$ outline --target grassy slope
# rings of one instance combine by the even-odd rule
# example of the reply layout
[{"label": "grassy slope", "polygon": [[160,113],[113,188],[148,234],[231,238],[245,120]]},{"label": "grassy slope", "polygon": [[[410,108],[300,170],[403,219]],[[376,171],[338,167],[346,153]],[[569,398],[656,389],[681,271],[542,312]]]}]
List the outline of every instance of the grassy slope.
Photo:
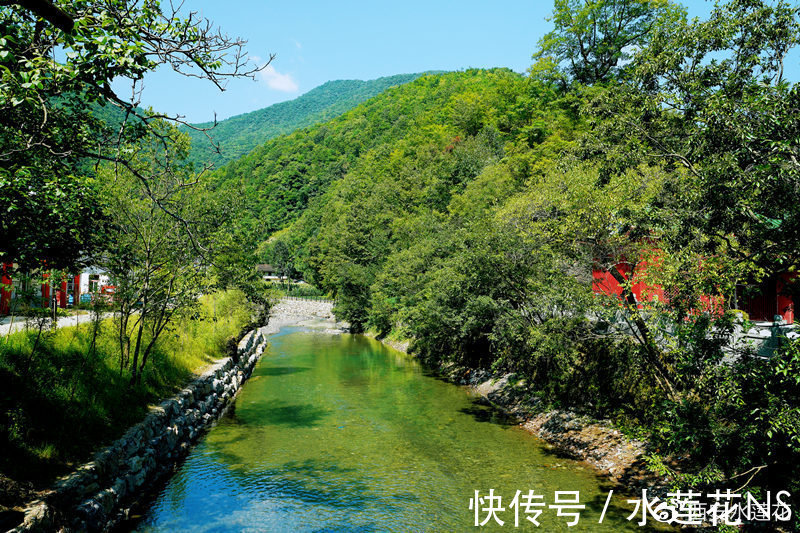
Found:
[{"label": "grassy slope", "polygon": [[182,319],[162,335],[144,373],[142,385],[128,387],[130,376],[128,368],[121,371],[113,320],[106,320],[101,325],[94,353],[90,349],[92,324],[83,324],[78,327],[62,328],[43,337],[36,352],[32,353],[36,335],[35,331],[20,331],[0,340],[0,408],[7,416],[0,430],[0,472],[13,479],[43,485],[89,455],[93,449],[118,437],[131,425],[143,418],[150,405],[173,393],[211,362],[223,355],[226,341],[237,334],[250,320],[250,310],[241,293],[230,292],[203,298],[195,316]]}]

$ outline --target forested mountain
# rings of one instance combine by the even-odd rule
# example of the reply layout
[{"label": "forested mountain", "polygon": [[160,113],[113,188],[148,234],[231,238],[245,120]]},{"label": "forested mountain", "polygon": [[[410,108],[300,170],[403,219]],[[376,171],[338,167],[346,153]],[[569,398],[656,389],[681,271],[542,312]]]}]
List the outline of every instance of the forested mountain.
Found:
[{"label": "forested mountain", "polygon": [[[641,49],[633,62],[607,69],[606,56],[589,56],[579,70],[569,69],[574,29],[557,27],[527,77],[502,68],[429,75],[379,95],[331,121],[273,139],[215,175],[215,188],[247,206],[238,221],[262,241],[261,258],[337,297],[336,314],[359,329],[412,340],[415,351],[429,361],[512,372],[545,407],[565,406],[641,428],[657,449],[687,459],[685,486],[720,481],[780,464],[757,482],[761,488],[798,487],[797,465],[797,379],[785,377],[800,372],[800,347],[787,343],[769,364],[730,342],[743,314],[734,310],[737,283],[763,280],[797,268],[798,215],[796,151],[798,86],[782,81],[780,67],[787,46],[758,37],[765,17],[797,19],[798,11],[763,11],[735,1],[715,9],[711,24],[688,20],[681,8],[665,4],[644,6],[643,25],[656,16],[660,20],[654,46]],[[593,279],[612,279],[615,290],[594,290]],[[697,60],[709,54],[729,54],[737,61]],[[671,470],[656,453],[650,460],[664,474]],[[722,365],[719,361],[744,351],[735,364]],[[766,47],[761,56],[747,48],[758,41]],[[723,39],[714,32],[720,27],[731,34]],[[577,19],[563,16],[561,25]]]},{"label": "forested mountain", "polygon": [[[190,128],[182,128],[191,136],[192,146],[189,159],[199,164],[210,162],[217,168],[230,161],[236,160],[271,138],[308,126],[335,118],[346,111],[391,87],[408,83],[423,74],[418,73],[394,75],[367,81],[357,80],[344,80],[330,81],[290,101],[278,103],[263,109],[221,120],[208,134],[219,144],[219,154],[204,133]],[[193,125],[201,128],[210,128],[214,123],[202,123]]]},{"label": "forested mountain", "polygon": [[[269,141],[240,160],[227,165],[214,176],[220,186],[246,199],[248,214],[242,222],[257,229],[269,243],[265,246],[266,260],[276,245],[292,254],[294,267],[317,285],[340,295],[340,309],[356,326],[365,326],[369,320],[372,293],[385,266],[421,261],[431,267],[433,258],[412,257],[410,250],[431,245],[442,255],[458,234],[468,230],[472,240],[489,228],[478,227],[509,199],[533,186],[546,172],[556,166],[562,153],[573,148],[585,125],[577,110],[584,96],[581,92],[562,95],[547,85],[503,68],[429,75],[379,95],[334,120]],[[391,299],[406,297],[411,293],[399,290]],[[423,268],[414,271],[417,280],[426,273]],[[379,319],[395,323],[397,318],[385,316]],[[394,272],[393,282],[399,281],[399,273]]]},{"label": "forested mountain", "polygon": [[[440,152],[443,159],[462,165],[483,165],[482,156],[496,156],[482,152],[471,160],[465,154],[484,149],[471,139],[482,130],[487,111],[493,116],[504,114],[502,127],[524,137],[545,134],[535,128],[517,132],[513,114],[529,115],[532,110],[519,108],[518,98],[531,98],[524,94],[527,86],[523,77],[505,69],[489,71],[472,71],[424,76],[414,82],[387,91],[333,120],[271,140],[241,159],[216,172],[215,181],[229,188],[242,188],[252,219],[266,237],[298,218],[313,199],[325,193],[330,185],[355,172],[371,172],[375,183],[387,178],[381,170],[395,150],[420,145],[431,151]],[[441,183],[431,183],[427,194],[442,210],[456,182],[466,182],[474,170],[450,170],[459,174]],[[511,133],[490,129],[488,142],[495,152]],[[399,187],[419,187],[419,183],[398,183]],[[362,192],[366,195],[374,183],[365,183]],[[436,170],[429,168],[419,171],[434,175]],[[403,158],[400,153],[394,153],[393,159]],[[328,201],[322,199],[316,203],[320,206]]]}]

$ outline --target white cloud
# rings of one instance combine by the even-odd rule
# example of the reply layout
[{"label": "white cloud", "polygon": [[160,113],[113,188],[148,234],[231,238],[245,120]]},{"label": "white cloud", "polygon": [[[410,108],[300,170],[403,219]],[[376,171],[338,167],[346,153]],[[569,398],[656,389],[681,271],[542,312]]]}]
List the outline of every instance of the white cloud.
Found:
[{"label": "white cloud", "polygon": [[295,80],[292,78],[290,74],[280,74],[272,65],[268,65],[260,71],[260,75],[263,81],[272,89],[283,92],[296,92],[299,88]]},{"label": "white cloud", "polygon": [[302,45],[299,41],[295,40],[294,43],[297,49],[302,49]]}]

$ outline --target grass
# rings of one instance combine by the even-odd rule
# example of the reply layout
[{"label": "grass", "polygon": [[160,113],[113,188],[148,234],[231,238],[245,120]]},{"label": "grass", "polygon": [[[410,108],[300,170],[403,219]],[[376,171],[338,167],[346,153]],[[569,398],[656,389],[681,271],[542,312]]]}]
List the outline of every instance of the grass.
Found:
[{"label": "grass", "polygon": [[172,394],[213,361],[224,355],[227,341],[238,334],[251,319],[251,308],[240,291],[228,291],[202,297],[196,308],[180,317],[159,339],[143,373],[141,385],[130,387],[130,369],[120,369],[119,349],[113,319],[104,320],[100,325],[94,350],[90,349],[93,327],[90,323],[46,332],[36,344],[36,329],[16,332],[0,339],[0,411],[7,414],[0,428],[0,471],[8,477],[42,486],[89,456],[92,451],[118,437],[145,416],[149,406]]}]

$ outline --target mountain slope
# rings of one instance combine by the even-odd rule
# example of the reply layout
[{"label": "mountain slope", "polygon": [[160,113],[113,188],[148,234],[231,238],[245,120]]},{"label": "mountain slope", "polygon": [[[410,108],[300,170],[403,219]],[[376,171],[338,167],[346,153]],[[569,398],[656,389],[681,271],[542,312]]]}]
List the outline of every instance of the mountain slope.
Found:
[{"label": "mountain slope", "polygon": [[[404,143],[417,144],[441,153],[447,148],[447,162],[459,167],[442,171],[451,175],[426,191],[431,202],[446,204],[451,184],[447,180],[463,180],[472,156],[472,143],[456,150],[455,145],[477,134],[485,120],[485,108],[497,113],[515,104],[516,97],[506,97],[505,92],[517,93],[524,90],[523,77],[508,70],[499,69],[491,71],[473,71],[424,76],[412,82],[386,91],[333,120],[272,139],[238,160],[219,170],[215,175],[218,187],[238,191],[234,196],[244,199],[250,213],[242,215],[266,237],[295,220],[334,183],[357,168],[368,173],[371,166],[376,171],[391,158],[393,150],[410,148]],[[435,169],[427,162],[420,162],[422,173],[431,173]],[[501,141],[495,134],[494,138],[490,144]]]},{"label": "mountain slope", "polygon": [[[393,86],[401,85],[417,79],[422,73],[389,76],[367,81],[355,80],[340,80],[328,82],[291,101],[282,102],[260,110],[240,115],[221,121],[209,133],[220,148],[219,154],[203,132],[184,127],[192,140],[191,160],[198,164],[213,163],[216,168],[243,156],[270,139],[295,130],[332,119],[361,103]],[[193,125],[202,128],[212,127],[214,123],[202,123]]]}]

